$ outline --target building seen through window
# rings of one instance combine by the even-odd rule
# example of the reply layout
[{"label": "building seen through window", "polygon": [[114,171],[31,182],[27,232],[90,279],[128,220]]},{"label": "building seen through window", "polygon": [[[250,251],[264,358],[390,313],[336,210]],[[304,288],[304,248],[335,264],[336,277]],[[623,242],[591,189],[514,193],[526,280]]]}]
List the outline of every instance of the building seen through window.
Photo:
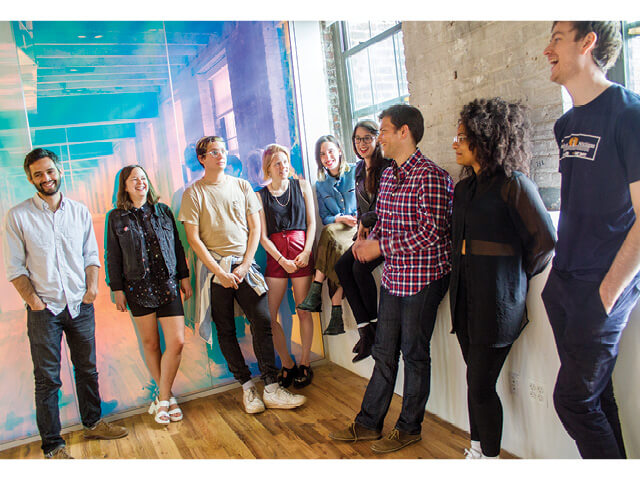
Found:
[{"label": "building seen through window", "polygon": [[392,104],[401,103],[408,103],[408,93],[401,23],[394,21],[347,22],[337,22],[332,26],[337,60],[338,78],[340,83],[342,124],[345,130],[342,134],[346,138],[350,137],[352,125],[363,119],[376,119],[380,112]]},{"label": "building seen through window", "polygon": [[624,22],[623,27],[623,34],[625,41],[625,72],[627,87],[633,91],[640,94],[640,21]]}]

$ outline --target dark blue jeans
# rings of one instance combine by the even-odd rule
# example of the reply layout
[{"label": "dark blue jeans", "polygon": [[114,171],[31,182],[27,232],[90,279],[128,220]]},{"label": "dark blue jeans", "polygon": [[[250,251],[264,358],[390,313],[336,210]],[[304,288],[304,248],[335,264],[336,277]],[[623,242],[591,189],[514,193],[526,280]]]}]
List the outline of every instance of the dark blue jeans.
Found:
[{"label": "dark blue jeans", "polygon": [[373,430],[382,431],[384,420],[392,398],[398,370],[399,356],[402,352],[404,363],[404,383],[401,413],[396,425],[397,430],[410,434],[420,434],[430,387],[430,342],[435,323],[438,307],[449,285],[449,274],[442,278],[431,283],[415,295],[404,297],[390,295],[385,288],[381,288],[376,339],[371,353],[376,363],[362,402],[361,409],[356,418],[356,423]]},{"label": "dark blue jeans", "polygon": [[542,296],[552,328],[561,364],[553,396],[556,411],[568,434],[574,439],[583,458],[627,458],[611,378],[616,362],[620,337],[640,293],[635,280],[625,289],[616,302],[611,312],[607,315],[602,304],[599,293],[600,282],[591,282],[573,279],[552,268]]},{"label": "dark blue jeans", "polygon": [[61,339],[64,332],[74,368],[76,390],[82,423],[86,427],[93,427],[101,419],[101,409],[96,362],[95,329],[94,310],[93,304],[81,304],[79,316],[71,318],[68,308],[55,316],[47,309],[40,311],[27,310],[27,325],[32,359],[34,367],[35,387],[36,419],[42,442],[42,450],[46,454],[65,443],[60,434],[61,427],[59,414],[58,393],[61,386],[60,374],[61,362]]}]

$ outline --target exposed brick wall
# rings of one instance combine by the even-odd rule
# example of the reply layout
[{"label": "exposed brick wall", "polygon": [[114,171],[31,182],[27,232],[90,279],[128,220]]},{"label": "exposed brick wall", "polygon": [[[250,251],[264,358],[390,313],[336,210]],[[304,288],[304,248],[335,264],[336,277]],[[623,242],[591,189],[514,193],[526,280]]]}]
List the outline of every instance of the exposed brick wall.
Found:
[{"label": "exposed brick wall", "polygon": [[464,104],[476,98],[500,96],[508,100],[522,100],[530,107],[534,133],[534,154],[531,167],[531,177],[538,185],[548,208],[559,209],[559,194],[558,153],[553,136],[553,124],[562,113],[561,88],[549,80],[549,67],[542,52],[548,42],[551,22],[410,22],[403,22],[404,49],[411,104],[419,108],[425,117],[426,131],[420,146],[427,155],[458,179],[460,168],[456,163],[451,146],[460,110]]},{"label": "exposed brick wall", "polygon": [[330,122],[334,130],[330,133],[340,140],[342,132],[342,121],[340,113],[340,101],[337,80],[336,64],[333,45],[332,28],[328,22],[320,22],[323,36],[323,48],[325,56],[325,63],[324,67],[327,80],[327,91],[330,107],[329,112]]}]

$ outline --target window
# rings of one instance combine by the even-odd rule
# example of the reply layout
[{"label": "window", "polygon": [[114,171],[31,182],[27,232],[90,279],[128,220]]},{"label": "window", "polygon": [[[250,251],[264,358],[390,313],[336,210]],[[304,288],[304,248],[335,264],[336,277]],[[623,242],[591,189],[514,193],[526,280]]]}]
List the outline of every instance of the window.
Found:
[{"label": "window", "polygon": [[227,147],[230,154],[237,155],[239,152],[232,97],[228,66],[226,64],[211,76],[210,80],[215,116],[216,131],[218,135],[227,140]]},{"label": "window", "polygon": [[360,120],[367,118],[376,120],[380,112],[392,104],[401,103],[408,103],[408,94],[401,23],[393,21],[366,21],[362,22],[337,22],[333,25],[334,45],[341,103],[340,107],[341,111],[344,138],[350,138],[352,126]]},{"label": "window", "polygon": [[[606,73],[608,79],[640,94],[640,21],[628,22],[624,21],[620,22],[623,41],[622,50],[616,62]],[[563,86],[562,90],[563,96],[563,112],[567,111],[573,106],[573,102],[567,90]]]},{"label": "window", "polygon": [[624,45],[623,49],[625,68],[626,86],[631,90],[640,94],[640,21],[634,22],[623,22],[623,31]]}]

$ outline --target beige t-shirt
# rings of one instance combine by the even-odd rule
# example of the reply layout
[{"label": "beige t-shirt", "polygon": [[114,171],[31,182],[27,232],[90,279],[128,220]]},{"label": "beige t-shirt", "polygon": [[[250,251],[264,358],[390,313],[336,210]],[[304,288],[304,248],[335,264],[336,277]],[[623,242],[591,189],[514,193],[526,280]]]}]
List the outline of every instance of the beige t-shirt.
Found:
[{"label": "beige t-shirt", "polygon": [[226,175],[223,181],[216,183],[208,183],[203,179],[198,180],[184,191],[178,221],[199,226],[199,236],[206,247],[221,256],[235,255],[241,257],[245,255],[248,238],[248,229],[247,216],[259,211],[261,207],[248,181],[232,176]]}]

